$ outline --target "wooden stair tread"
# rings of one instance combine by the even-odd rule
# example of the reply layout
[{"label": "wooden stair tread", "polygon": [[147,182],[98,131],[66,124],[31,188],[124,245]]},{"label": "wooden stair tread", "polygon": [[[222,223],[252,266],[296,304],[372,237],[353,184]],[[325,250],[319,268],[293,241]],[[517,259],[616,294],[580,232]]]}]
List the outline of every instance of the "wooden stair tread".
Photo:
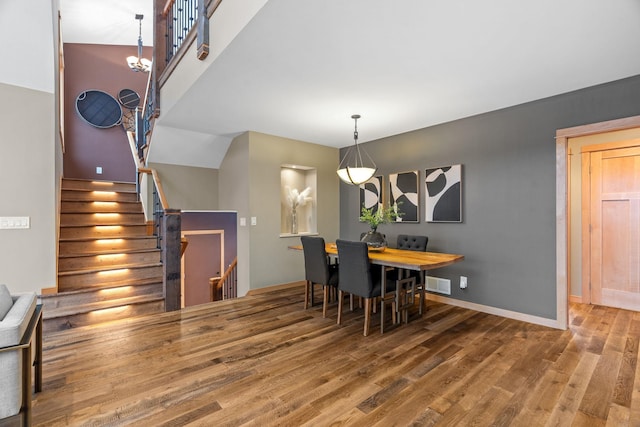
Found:
[{"label": "wooden stair tread", "polygon": [[58,242],[81,242],[85,241],[90,242],[96,240],[118,239],[127,240],[156,240],[157,238],[156,236],[148,235],[143,236],[129,235],[123,235],[125,236],[118,235],[113,237],[106,237],[102,236],[94,237],[88,237],[66,238],[60,238]]},{"label": "wooden stair tread", "polygon": [[83,192],[90,193],[96,191],[106,191],[114,193],[115,193],[137,194],[136,193],[135,189],[127,190],[118,189],[114,190],[99,190],[84,188],[64,188],[64,185],[61,189],[64,191],[75,192]]},{"label": "wooden stair tread", "polygon": [[162,277],[157,278],[148,278],[131,280],[129,279],[125,280],[126,284],[114,282],[106,283],[98,287],[77,288],[77,289],[65,291],[61,291],[57,293],[49,294],[43,294],[38,297],[42,300],[53,299],[69,295],[74,295],[86,293],[92,293],[100,290],[111,289],[126,286],[137,286],[155,284],[162,284]]},{"label": "wooden stair tread", "polygon": [[67,276],[85,274],[89,274],[107,271],[123,269],[141,269],[151,267],[155,267],[162,266],[161,261],[156,263],[134,264],[123,264],[119,265],[107,266],[100,268],[79,269],[75,270],[60,272],[59,271],[58,276]]},{"label": "wooden stair tread", "polygon": [[63,182],[67,181],[86,182],[100,182],[104,183],[125,184],[130,184],[135,185],[135,182],[131,181],[127,181],[105,180],[92,179],[78,178],[73,178],[69,177],[69,178],[65,177],[64,179],[63,177]]},{"label": "wooden stair tread", "polygon": [[43,311],[43,319],[52,319],[62,317],[70,316],[83,313],[88,313],[92,311],[129,305],[140,304],[151,302],[159,301],[163,299],[163,294],[148,294],[138,296],[126,297],[101,301],[82,304],[69,307],[47,308]]},{"label": "wooden stair tread", "polygon": [[85,224],[61,224],[60,227],[63,228],[85,227],[106,226],[114,226],[129,227],[133,227],[146,226],[146,222],[138,222],[120,223],[116,224],[110,223],[105,223],[95,222],[89,225]]},{"label": "wooden stair tread", "polygon": [[80,253],[69,253],[59,254],[59,258],[71,258],[92,257],[100,255],[128,254],[134,254],[149,253],[160,252],[161,250],[157,248],[151,248],[147,249],[128,249],[112,250],[88,251]]},{"label": "wooden stair tread", "polygon": [[95,212],[93,211],[89,211],[65,210],[63,207],[61,210],[61,214],[71,214],[76,215],[83,214],[87,215],[104,214],[122,214],[139,215],[143,215],[143,210],[137,211],[132,211],[112,209],[108,210]]},{"label": "wooden stair tread", "polygon": [[138,201],[122,201],[100,200],[67,200],[61,199],[62,202],[74,203],[81,204],[102,203],[112,203],[125,205],[126,204],[140,204],[140,202]]}]

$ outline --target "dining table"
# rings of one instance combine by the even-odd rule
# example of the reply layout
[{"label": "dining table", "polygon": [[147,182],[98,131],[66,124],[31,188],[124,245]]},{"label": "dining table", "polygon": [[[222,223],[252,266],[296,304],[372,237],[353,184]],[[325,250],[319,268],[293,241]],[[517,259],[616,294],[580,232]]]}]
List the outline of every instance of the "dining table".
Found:
[{"label": "dining table", "polygon": [[[382,269],[382,276],[385,278],[390,266],[398,270],[398,278],[403,277],[404,271],[409,270],[418,271],[421,283],[419,285],[425,289],[426,271],[432,270],[444,267],[460,262],[464,260],[464,255],[447,253],[415,251],[387,247],[383,250],[378,250],[370,249],[368,253],[370,263],[374,265],[379,265]],[[339,259],[337,247],[335,243],[325,243],[325,249],[328,255]],[[400,314],[402,310],[408,308],[400,303],[400,287],[396,288],[396,311]],[[302,245],[292,245],[287,248],[294,250],[303,250]],[[386,279],[382,281],[382,290],[383,296],[386,291]]]}]

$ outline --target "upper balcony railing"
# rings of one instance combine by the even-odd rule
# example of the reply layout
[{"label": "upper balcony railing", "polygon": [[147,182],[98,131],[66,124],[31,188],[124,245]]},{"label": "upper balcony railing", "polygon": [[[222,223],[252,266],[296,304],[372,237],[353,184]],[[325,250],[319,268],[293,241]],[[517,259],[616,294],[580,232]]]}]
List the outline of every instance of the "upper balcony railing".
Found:
[{"label": "upper balcony railing", "polygon": [[156,14],[156,25],[154,41],[154,55],[155,67],[158,74],[158,81],[161,87],[193,42],[197,41],[197,57],[202,60],[207,57],[209,50],[209,19],[223,0],[155,0]]},{"label": "upper balcony railing", "polygon": [[167,65],[175,55],[187,38],[187,36],[197,22],[198,16],[198,0],[169,0],[166,4],[162,14],[166,20],[166,56],[165,60]]}]

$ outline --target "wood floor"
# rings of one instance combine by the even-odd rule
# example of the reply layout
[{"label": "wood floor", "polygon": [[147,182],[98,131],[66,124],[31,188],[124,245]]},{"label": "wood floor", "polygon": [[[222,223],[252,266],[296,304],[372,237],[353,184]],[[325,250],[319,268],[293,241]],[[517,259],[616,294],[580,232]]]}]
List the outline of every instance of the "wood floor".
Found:
[{"label": "wood floor", "polygon": [[[216,302],[181,312],[159,314],[46,335],[44,350],[44,390],[34,401],[34,425],[149,426],[269,426],[330,425],[369,426],[509,426],[613,426],[640,425],[640,373],[637,361],[640,336],[640,313],[586,305],[571,305],[570,330],[561,331],[431,302],[422,319],[415,312],[409,324],[390,328],[381,336],[376,328],[368,337],[362,337],[363,311],[345,312],[343,327],[336,326],[336,307],[330,307],[330,318],[322,319],[321,304],[303,311],[303,285],[229,301]],[[379,327],[377,315],[371,327]]]}]

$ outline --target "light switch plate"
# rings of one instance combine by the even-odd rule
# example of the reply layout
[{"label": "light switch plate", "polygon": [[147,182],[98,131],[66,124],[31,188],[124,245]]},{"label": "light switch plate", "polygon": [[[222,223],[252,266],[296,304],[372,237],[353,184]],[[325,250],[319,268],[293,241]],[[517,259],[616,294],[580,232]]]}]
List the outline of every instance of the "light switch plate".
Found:
[{"label": "light switch plate", "polygon": [[30,229],[30,217],[0,217],[0,229]]}]

